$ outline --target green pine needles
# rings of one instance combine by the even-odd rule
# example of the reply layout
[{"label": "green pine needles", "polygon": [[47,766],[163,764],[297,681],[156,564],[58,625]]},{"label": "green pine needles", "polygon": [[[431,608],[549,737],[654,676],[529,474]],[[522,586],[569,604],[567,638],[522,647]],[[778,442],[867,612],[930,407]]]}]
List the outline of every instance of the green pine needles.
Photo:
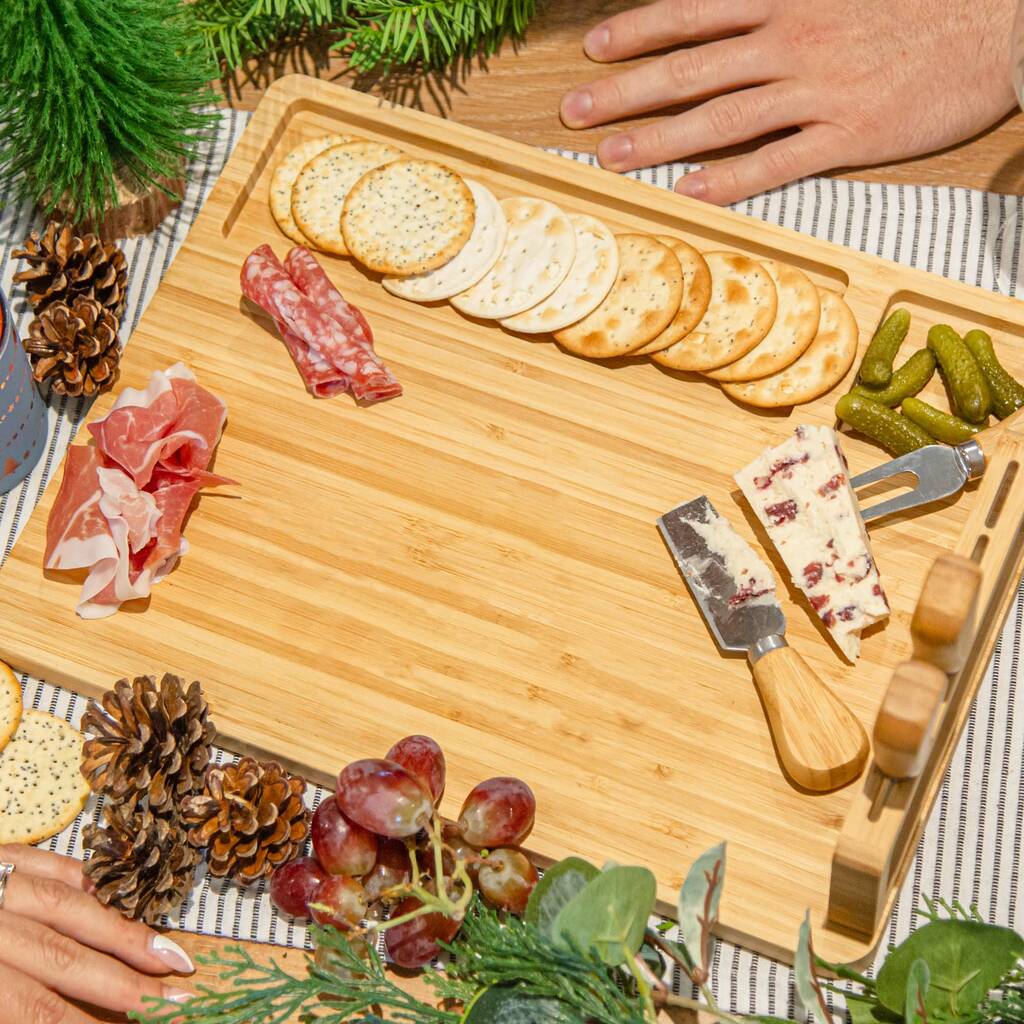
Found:
[{"label": "green pine needles", "polygon": [[359,73],[413,64],[429,70],[444,68],[456,59],[480,52],[491,55],[506,38],[520,38],[538,8],[538,0],[194,0],[189,9],[212,57],[223,62],[229,71],[237,68],[248,57],[268,51],[279,39],[296,39],[307,29],[328,31],[336,37],[332,47],[347,54],[351,68]]},{"label": "green pine needles", "polygon": [[0,11],[0,176],[16,179],[20,190],[50,213],[58,204],[76,221],[99,221],[104,212],[116,204],[118,180],[132,185],[158,183],[161,178],[177,178],[212,121],[212,115],[195,110],[197,104],[213,99],[206,84],[217,72],[191,30],[181,0],[3,0]]}]

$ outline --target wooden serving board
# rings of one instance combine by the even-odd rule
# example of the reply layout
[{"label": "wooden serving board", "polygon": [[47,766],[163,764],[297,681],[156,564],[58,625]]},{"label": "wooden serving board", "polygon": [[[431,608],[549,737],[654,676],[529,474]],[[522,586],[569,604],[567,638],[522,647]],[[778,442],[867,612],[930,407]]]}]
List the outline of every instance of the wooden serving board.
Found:
[{"label": "wooden serving board", "polygon": [[[436,157],[505,196],[525,193],[603,218],[613,229],[678,234],[705,250],[727,248],[793,263],[847,298],[865,339],[896,302],[914,313],[909,353],[936,321],[990,329],[1011,372],[1024,377],[1024,309],[1016,302],[828,244],[419,113],[391,108],[339,87],[295,75],[271,87],[132,337],[121,384],[141,387],[152,371],[183,359],[229,407],[215,470],[239,481],[234,493],[203,496],[187,527],[191,552],[145,607],[128,606],[110,619],[85,623],[73,613],[79,582],[41,571],[45,523],[57,484],[49,489],[0,575],[0,655],[20,669],[95,696],[120,676],[171,671],[204,681],[225,744],[271,754],[326,784],[348,759],[381,754],[402,734],[429,732],[448,752],[449,782],[443,810],[454,815],[472,783],[494,774],[519,774],[535,789],[540,813],[529,846],[542,859],[573,855],[651,865],[668,908],[692,859],[720,839],[728,840],[728,875],[721,915],[722,934],[774,955],[787,955],[809,904],[819,951],[831,959],[861,959],[878,936],[844,934],[826,925],[831,857],[860,784],[827,796],[799,793],[781,775],[745,659],[720,656],[654,527],[658,514],[703,492],[752,542],[765,543],[738,496],[730,474],[802,422],[832,424],[836,392],[793,412],[761,413],[734,404],[712,384],[635,359],[596,363],[570,356],[544,338],[528,339],[461,316],[445,303],[419,307],[390,296],[373,277],[346,260],[322,257],[340,290],[362,308],[375,328],[379,351],[406,387],[402,399],[370,408],[308,398],[280,339],[240,297],[238,272],[247,253],[262,242],[288,250],[266,207],[268,183],[275,162],[298,141],[333,130],[395,143],[414,155]],[[888,520],[872,530],[875,552],[893,608],[889,623],[868,633],[856,668],[845,665],[794,590],[784,600],[791,642],[869,727],[893,667],[910,654],[909,619],[926,572],[937,555],[954,547],[975,499],[970,493],[934,512]],[[852,437],[845,446],[854,473],[886,457],[878,448]],[[931,799],[927,791],[908,828],[918,829]],[[940,757],[927,779],[931,796],[944,767]]]}]

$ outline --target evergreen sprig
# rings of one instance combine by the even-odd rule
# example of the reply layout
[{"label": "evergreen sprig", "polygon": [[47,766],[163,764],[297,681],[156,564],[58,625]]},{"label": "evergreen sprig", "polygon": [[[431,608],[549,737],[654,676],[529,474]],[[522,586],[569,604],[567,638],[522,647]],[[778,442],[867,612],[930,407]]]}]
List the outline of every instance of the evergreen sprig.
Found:
[{"label": "evergreen sprig", "polygon": [[354,72],[363,73],[411,64],[434,70],[448,66],[453,60],[479,52],[492,54],[506,38],[520,38],[537,9],[539,0],[193,0],[189,12],[212,57],[222,62],[228,71],[236,70],[247,58],[267,52],[282,40],[294,40],[307,30],[326,31],[333,40],[333,47],[345,53]]}]

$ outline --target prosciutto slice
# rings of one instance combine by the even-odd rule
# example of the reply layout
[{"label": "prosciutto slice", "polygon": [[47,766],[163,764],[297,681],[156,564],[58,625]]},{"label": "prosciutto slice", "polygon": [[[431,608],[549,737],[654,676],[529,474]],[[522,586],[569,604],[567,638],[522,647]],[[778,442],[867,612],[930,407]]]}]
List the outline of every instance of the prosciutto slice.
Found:
[{"label": "prosciutto slice", "polygon": [[401,394],[401,386],[374,351],[372,333],[365,318],[356,308],[345,301],[309,251],[297,246],[289,255],[289,268],[281,264],[269,245],[261,245],[248,256],[241,271],[242,293],[272,317],[309,391],[317,397],[326,397],[349,389],[358,400],[374,402]]},{"label": "prosciutto slice", "polygon": [[53,570],[88,570],[76,610],[84,619],[100,618],[114,613],[124,601],[149,597],[152,586],[166,576],[188,549],[181,531],[190,507],[200,488],[232,482],[208,470],[226,418],[225,404],[197,383],[193,374],[181,363],[164,372],[156,371],[144,390],[125,388],[107,417],[88,426],[95,443],[69,448],[60,489],[48,520],[44,567]]}]

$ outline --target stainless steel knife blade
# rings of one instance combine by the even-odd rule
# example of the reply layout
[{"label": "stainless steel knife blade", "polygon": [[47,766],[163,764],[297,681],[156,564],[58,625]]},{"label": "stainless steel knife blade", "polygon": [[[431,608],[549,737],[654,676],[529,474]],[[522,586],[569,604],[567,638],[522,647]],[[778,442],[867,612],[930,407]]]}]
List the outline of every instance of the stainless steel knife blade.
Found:
[{"label": "stainless steel knife blade", "polygon": [[783,637],[785,630],[785,617],[775,596],[775,580],[772,571],[715,509],[705,495],[663,514],[657,521],[659,530],[719,646],[726,651],[748,651],[766,637]]}]

